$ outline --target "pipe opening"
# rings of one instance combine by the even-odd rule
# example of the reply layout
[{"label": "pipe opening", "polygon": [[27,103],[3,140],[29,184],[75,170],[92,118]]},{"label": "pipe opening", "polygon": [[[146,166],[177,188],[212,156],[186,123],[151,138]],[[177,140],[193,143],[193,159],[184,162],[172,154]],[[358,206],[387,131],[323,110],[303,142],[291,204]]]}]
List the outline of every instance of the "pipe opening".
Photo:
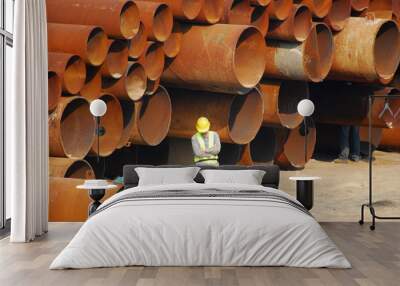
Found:
[{"label": "pipe opening", "polygon": [[77,160],[73,162],[72,163],[67,169],[64,176],[66,178],[77,178],[94,179],[95,177],[94,172],[92,168],[88,162],[84,160]]},{"label": "pipe opening", "polygon": [[250,143],[250,152],[252,160],[254,164],[263,164],[273,162],[276,151],[276,144],[274,128],[268,127],[262,127],[258,132],[256,136]]},{"label": "pipe opening", "polygon": [[106,63],[109,75],[114,78],[121,78],[125,72],[128,64],[128,47],[125,41],[119,40],[114,40],[110,46],[106,60]]},{"label": "pipe opening", "polygon": [[55,72],[49,71],[48,74],[48,110],[50,111],[54,110],[57,106],[60,97],[62,92],[62,86],[61,81],[59,77]]},{"label": "pipe opening", "polygon": [[155,43],[155,42],[150,44],[144,56],[144,68],[148,77],[152,80],[154,80],[158,79],[161,75],[163,71],[164,67],[164,52],[160,43]]},{"label": "pipe opening", "polygon": [[88,38],[86,54],[89,61],[92,65],[97,66],[101,65],[104,61],[107,55],[108,49],[108,42],[107,36],[103,31],[102,29],[97,27],[92,30]]},{"label": "pipe opening", "polygon": [[121,10],[120,17],[120,29],[121,33],[126,39],[130,39],[134,37],[138,31],[139,30],[140,20],[139,10],[137,6],[132,2],[126,2],[123,6]]},{"label": "pipe opening", "polygon": [[325,24],[320,23],[313,26],[316,31],[311,31],[309,36],[306,41],[306,50],[308,54],[305,58],[305,68],[308,73],[311,80],[315,82],[320,82],[326,77],[330,70],[332,64],[333,56],[333,39],[332,34],[330,30]]},{"label": "pipe opening", "polygon": [[173,25],[173,15],[171,9],[165,4],[160,4],[157,8],[154,15],[152,28],[154,36],[157,40],[158,41],[162,42],[168,39],[172,31]]},{"label": "pipe opening", "polygon": [[388,21],[383,24],[380,28],[377,34],[374,47],[374,51],[375,67],[376,71],[379,76],[383,81],[390,80],[393,76],[399,63],[400,51],[400,36],[398,27],[393,21]]},{"label": "pipe opening", "polygon": [[262,6],[268,6],[266,5],[270,4],[271,0],[252,0],[250,1],[252,5],[253,4],[254,4]]},{"label": "pipe opening", "polygon": [[77,94],[83,87],[85,83],[86,77],[86,66],[82,59],[78,56],[71,56],[66,65],[63,77],[64,85],[68,93],[73,94]]},{"label": "pipe opening", "polygon": [[265,44],[264,39],[260,32],[255,28],[250,27],[244,30],[241,35],[236,46],[234,62],[234,69],[236,76],[237,80],[244,86],[242,87],[250,88],[254,87],[260,80],[263,75],[265,67],[264,53],[265,51]]},{"label": "pipe opening", "polygon": [[84,98],[76,98],[67,104],[63,111],[60,124],[60,130],[61,142],[64,152],[68,157],[75,158],[84,158],[89,151],[94,138],[95,122],[89,110],[89,104]]},{"label": "pipe opening", "polygon": [[301,5],[296,11],[294,17],[294,24],[293,22],[294,30],[294,36],[296,40],[301,42],[305,40],[309,34],[312,28],[312,14],[310,10],[306,5]]},{"label": "pipe opening", "polygon": [[182,11],[187,20],[191,20],[195,19],[199,14],[201,10],[202,6],[202,1],[200,0],[182,0]]},{"label": "pipe opening", "polygon": [[321,18],[326,17],[329,12],[332,6],[332,0],[313,0],[313,12],[316,17]]},{"label": "pipe opening", "polygon": [[251,21],[250,24],[255,26],[260,30],[263,35],[266,35],[268,31],[269,25],[269,14],[266,8],[261,6],[252,7]]},{"label": "pipe opening", "polygon": [[232,141],[238,144],[246,144],[252,140],[256,135],[262,123],[263,117],[263,105],[262,96],[258,90],[254,89],[247,94],[243,95],[236,95],[232,101],[230,108],[229,119],[229,124],[228,128],[230,137]]},{"label": "pipe opening", "polygon": [[168,93],[164,88],[160,86],[160,87],[154,95],[144,97],[140,111],[138,123],[138,128],[140,135],[144,142],[149,145],[154,146],[160,144],[168,134],[169,129],[171,121],[172,107],[170,97]]},{"label": "pipe opening", "polygon": [[350,1],[352,0],[334,0],[332,3],[332,7],[328,15],[329,21],[331,26],[333,30],[339,31],[339,30],[343,29],[347,19],[350,17],[351,12],[351,8]]},{"label": "pipe opening", "polygon": [[160,85],[160,78],[153,80],[147,79],[147,83],[146,94],[151,95],[153,95],[158,89]]},{"label": "pipe opening", "polygon": [[135,105],[133,102],[125,100],[120,100],[121,108],[122,108],[123,128],[122,133],[119,144],[118,144],[117,148],[122,148],[128,144],[130,136],[130,131],[131,131],[134,120]]},{"label": "pipe opening", "polygon": [[224,10],[224,0],[204,0],[203,7],[203,12],[206,19],[208,23],[213,24],[218,22],[221,18],[223,14]]},{"label": "pipe opening", "polygon": [[352,8],[353,9],[357,11],[362,11],[368,8],[370,0],[351,0],[351,4]]},{"label": "pipe opening", "polygon": [[87,67],[86,80],[85,84],[79,93],[83,96],[87,98],[94,98],[98,96],[101,92],[102,84],[102,79],[100,70],[98,67],[88,66]]},{"label": "pipe opening", "polygon": [[278,104],[278,116],[283,126],[291,129],[296,127],[300,125],[304,118],[297,112],[297,106],[300,101],[307,98],[309,94],[308,85],[306,82],[294,81],[282,81],[279,91]]},{"label": "pipe opening", "polygon": [[147,86],[147,77],[144,69],[141,65],[137,63],[133,63],[129,68],[127,72],[126,80],[125,81],[125,88],[128,95],[131,99],[135,101],[140,100],[143,96],[146,90]]},{"label": "pipe opening", "polygon": [[[107,94],[105,94],[98,98],[105,102],[107,106],[107,111],[103,117],[101,117],[100,126],[104,127],[105,131],[104,135],[100,137],[100,156],[108,156],[112,154],[117,147],[120,141],[123,127],[122,110],[121,106],[118,100],[114,96]],[[95,140],[92,146],[92,150],[96,155],[98,151],[97,146],[97,136],[95,136]]]},{"label": "pipe opening", "polygon": [[274,6],[273,7],[274,13],[277,19],[280,20],[284,20],[288,17],[290,13],[292,8],[293,8],[293,4],[292,0],[273,0],[273,3],[270,4]]},{"label": "pipe opening", "polygon": [[145,32],[145,28],[143,23],[141,21],[137,32],[135,36],[130,40],[129,45],[129,57],[136,59],[140,57],[144,51],[146,47],[147,43],[147,33]]},{"label": "pipe opening", "polygon": [[182,34],[178,23],[177,22],[174,26],[173,31],[169,37],[163,44],[163,49],[166,56],[170,58],[173,58],[177,56],[181,48]]}]

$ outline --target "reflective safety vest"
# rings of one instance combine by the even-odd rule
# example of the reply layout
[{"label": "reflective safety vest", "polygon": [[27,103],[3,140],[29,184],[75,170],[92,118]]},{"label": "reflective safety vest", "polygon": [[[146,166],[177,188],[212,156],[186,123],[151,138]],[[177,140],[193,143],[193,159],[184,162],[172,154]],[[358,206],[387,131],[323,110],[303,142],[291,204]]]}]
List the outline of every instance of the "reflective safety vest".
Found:
[{"label": "reflective safety vest", "polygon": [[[194,158],[194,162],[196,163],[205,161],[218,160],[218,156],[216,155],[209,155],[207,156],[195,156]],[[196,133],[195,137],[197,141],[199,144],[201,150],[204,151],[206,150],[206,146],[205,141],[201,133]],[[208,148],[212,148],[214,145],[214,134],[210,132],[208,134]]]}]

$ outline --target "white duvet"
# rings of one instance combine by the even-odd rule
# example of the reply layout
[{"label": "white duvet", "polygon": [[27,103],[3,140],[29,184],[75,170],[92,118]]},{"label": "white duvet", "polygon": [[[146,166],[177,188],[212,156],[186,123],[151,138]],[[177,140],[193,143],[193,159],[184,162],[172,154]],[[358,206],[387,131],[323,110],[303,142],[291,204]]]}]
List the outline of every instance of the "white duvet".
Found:
[{"label": "white duvet", "polygon": [[113,204],[119,198],[133,192],[176,190],[205,190],[210,189],[222,191],[227,190],[258,190],[290,197],[279,190],[260,186],[221,184],[187,184],[131,188],[110,198],[99,207],[104,209],[87,220],[72,240],[51,264],[50,269],[108,267],[135,265],[156,266],[280,266],[350,268],[350,264],[344,256],[313,217],[290,205],[256,198],[196,198],[158,198],[124,201]]}]

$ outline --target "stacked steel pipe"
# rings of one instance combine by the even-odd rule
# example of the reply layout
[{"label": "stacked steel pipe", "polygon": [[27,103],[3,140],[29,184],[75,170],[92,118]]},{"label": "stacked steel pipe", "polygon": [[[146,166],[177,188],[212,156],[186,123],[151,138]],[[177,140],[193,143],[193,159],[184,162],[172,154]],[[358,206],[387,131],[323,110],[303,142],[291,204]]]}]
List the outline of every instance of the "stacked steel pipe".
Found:
[{"label": "stacked steel pipe", "polygon": [[[400,36],[397,24],[400,14],[398,1],[385,0],[118,0],[47,0],[49,67],[49,102],[50,156],[95,162],[90,156],[100,155],[110,160],[118,160],[118,156],[110,156],[115,151],[140,145],[157,146],[167,137],[184,139],[189,145],[197,116],[207,116],[211,121],[212,129],[218,132],[226,147],[222,157],[246,164],[266,164],[274,162],[286,168],[302,168],[312,156],[316,137],[314,122],[366,125],[367,112],[373,112],[374,126],[381,128],[398,126],[397,119],[387,113],[382,116],[380,110],[389,104],[394,109],[400,106],[397,100],[374,102],[373,110],[369,111],[366,105],[367,93],[392,94],[398,92],[386,86],[399,87]],[[109,109],[101,122],[106,132],[99,140],[100,148],[98,153],[94,119],[89,111],[89,103],[96,98],[104,99]],[[316,115],[309,119],[308,129],[304,128],[303,119],[297,112],[297,104],[301,99],[310,98],[308,82],[312,82],[311,95],[316,104]],[[308,142],[307,159],[304,153],[304,142],[307,137]],[[180,152],[171,148],[162,148],[163,152]],[[187,154],[187,163],[192,163],[192,154]]]}]

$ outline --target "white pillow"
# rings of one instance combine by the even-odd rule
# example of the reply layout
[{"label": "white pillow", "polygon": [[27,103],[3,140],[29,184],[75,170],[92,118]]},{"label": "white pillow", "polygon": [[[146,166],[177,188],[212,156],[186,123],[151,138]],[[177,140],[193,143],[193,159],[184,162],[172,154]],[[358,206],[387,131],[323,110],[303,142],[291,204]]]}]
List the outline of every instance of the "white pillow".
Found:
[{"label": "white pillow", "polygon": [[257,185],[262,185],[262,180],[266,172],[261,170],[223,170],[208,169],[200,171],[200,172],[204,178],[206,184],[215,183],[229,183],[238,184]]},{"label": "white pillow", "polygon": [[168,168],[154,168],[138,167],[134,169],[138,175],[139,179],[138,186],[160,185],[171,184],[176,184],[195,183],[194,180],[200,169],[201,168],[195,167]]}]

